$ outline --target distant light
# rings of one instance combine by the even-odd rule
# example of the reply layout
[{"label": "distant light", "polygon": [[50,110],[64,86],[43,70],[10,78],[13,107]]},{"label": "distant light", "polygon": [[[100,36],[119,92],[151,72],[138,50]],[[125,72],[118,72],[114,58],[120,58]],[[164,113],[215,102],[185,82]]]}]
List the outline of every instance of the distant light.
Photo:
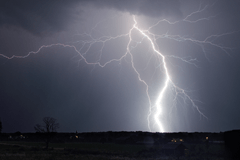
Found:
[{"label": "distant light", "polygon": [[206,137],[206,140],[208,140],[208,137]]}]

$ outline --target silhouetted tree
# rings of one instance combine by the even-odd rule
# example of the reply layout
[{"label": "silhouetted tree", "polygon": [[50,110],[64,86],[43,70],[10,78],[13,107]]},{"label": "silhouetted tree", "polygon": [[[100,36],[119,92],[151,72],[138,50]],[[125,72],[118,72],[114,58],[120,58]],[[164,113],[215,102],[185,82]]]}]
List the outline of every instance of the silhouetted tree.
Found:
[{"label": "silhouetted tree", "polygon": [[43,125],[37,124],[34,126],[35,131],[41,133],[43,133],[44,137],[45,135],[46,141],[46,149],[48,149],[49,143],[50,140],[57,131],[57,130],[59,127],[59,123],[56,122],[58,121],[54,118],[50,117],[44,117],[43,120],[44,124]]}]

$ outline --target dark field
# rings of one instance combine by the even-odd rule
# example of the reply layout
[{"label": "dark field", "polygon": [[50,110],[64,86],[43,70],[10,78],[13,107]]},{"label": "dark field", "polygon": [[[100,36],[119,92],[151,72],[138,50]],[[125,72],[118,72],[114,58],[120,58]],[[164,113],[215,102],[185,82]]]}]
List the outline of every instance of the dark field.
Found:
[{"label": "dark field", "polygon": [[45,143],[35,142],[13,141],[2,141],[0,144],[0,159],[3,160],[60,160],[73,160],[77,159],[90,160],[94,160],[127,159],[131,160],[136,159],[167,159],[171,160],[176,159],[182,159],[197,160],[204,159],[219,160],[228,159],[225,153],[225,149],[223,144],[210,144],[207,149],[205,144],[185,144],[188,148],[186,151],[184,156],[168,155],[164,155],[160,153],[162,145],[132,145],[128,144],[100,143],[85,143],[81,142],[75,143],[50,143],[48,150],[44,149]]}]

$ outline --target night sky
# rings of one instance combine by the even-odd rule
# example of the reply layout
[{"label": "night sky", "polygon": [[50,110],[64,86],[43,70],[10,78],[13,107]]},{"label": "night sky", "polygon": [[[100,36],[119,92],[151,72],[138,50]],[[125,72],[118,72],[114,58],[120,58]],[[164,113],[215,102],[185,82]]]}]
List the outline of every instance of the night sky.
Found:
[{"label": "night sky", "polygon": [[[149,103],[146,91],[146,85],[140,81],[132,66],[131,59],[141,78],[149,85],[149,95],[153,105],[164,84],[166,77],[161,57],[154,52],[148,40],[135,29],[131,35],[132,40],[129,46],[133,59],[129,54],[119,61],[113,61],[104,67],[84,62],[83,57],[90,63],[98,63],[103,65],[113,59],[120,59],[127,51],[127,46],[129,42],[129,35],[127,35],[134,24],[133,15],[135,15],[139,29],[148,30],[158,36],[154,42],[157,46],[157,50],[165,56],[169,73],[174,84],[183,89],[198,107],[199,111],[206,116],[201,115],[188,99],[181,94],[177,98],[173,87],[169,87],[164,95],[163,102],[162,114],[159,118],[164,128],[164,132],[218,132],[240,128],[240,13],[240,0],[122,0],[50,0],[33,1],[29,0],[0,0],[0,115],[3,127],[3,132],[34,132],[34,125],[41,122],[44,117],[55,117],[60,125],[59,132],[136,131],[159,131],[153,119],[154,106],[150,118],[150,128],[148,127]],[[149,28],[163,19],[167,19],[154,27]],[[104,42],[95,42],[99,40],[103,41],[109,38],[113,38]],[[53,45],[48,47],[40,47],[44,45]],[[19,57],[8,59],[14,55]],[[205,41],[209,43],[199,43]]]}]

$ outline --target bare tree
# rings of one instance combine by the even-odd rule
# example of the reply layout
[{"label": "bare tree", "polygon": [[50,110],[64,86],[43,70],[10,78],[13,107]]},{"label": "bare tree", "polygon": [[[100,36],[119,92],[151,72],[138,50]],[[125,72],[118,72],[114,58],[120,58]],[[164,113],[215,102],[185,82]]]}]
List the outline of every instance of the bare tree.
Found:
[{"label": "bare tree", "polygon": [[54,118],[50,117],[44,117],[43,119],[44,125],[42,125],[36,124],[34,127],[34,128],[36,132],[47,133],[56,132],[59,127],[59,123],[55,122],[58,121]]},{"label": "bare tree", "polygon": [[40,133],[44,133],[43,135],[45,136],[46,140],[46,149],[48,149],[49,142],[53,135],[53,133],[57,133],[56,132],[59,127],[59,123],[56,122],[58,121],[54,118],[50,117],[44,117],[43,120],[44,124],[43,125],[37,124],[34,126],[35,131]]}]

